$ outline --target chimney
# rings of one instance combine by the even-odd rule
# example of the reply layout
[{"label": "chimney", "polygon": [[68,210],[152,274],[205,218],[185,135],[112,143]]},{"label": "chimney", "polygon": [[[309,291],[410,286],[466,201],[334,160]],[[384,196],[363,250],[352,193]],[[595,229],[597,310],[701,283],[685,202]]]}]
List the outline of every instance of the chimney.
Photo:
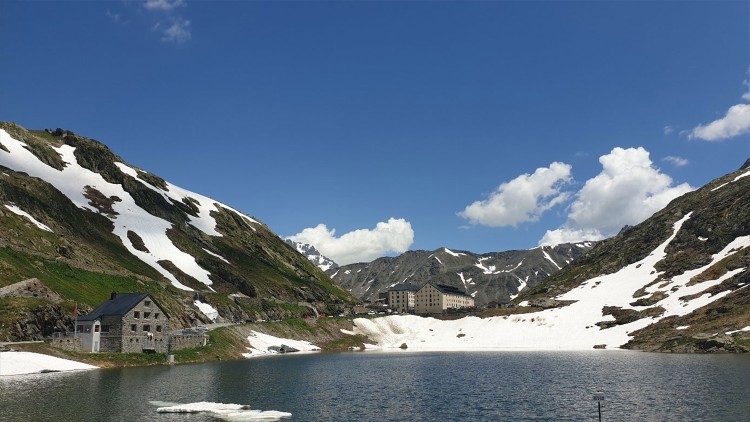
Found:
[{"label": "chimney", "polygon": [[114,300],[117,294],[116,292],[111,292],[110,299],[110,300]]}]

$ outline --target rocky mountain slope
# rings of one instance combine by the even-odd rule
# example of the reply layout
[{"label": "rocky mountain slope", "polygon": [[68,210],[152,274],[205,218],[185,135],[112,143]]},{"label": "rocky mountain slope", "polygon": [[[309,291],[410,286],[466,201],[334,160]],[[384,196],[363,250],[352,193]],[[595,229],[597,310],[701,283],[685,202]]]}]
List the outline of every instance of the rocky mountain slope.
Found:
[{"label": "rocky mountain slope", "polygon": [[326,270],[334,282],[357,296],[366,300],[376,298],[378,293],[387,291],[391,286],[407,281],[421,286],[429,281],[454,286],[464,290],[473,297],[478,307],[511,302],[523,289],[534,286],[588,251],[594,245],[593,241],[574,244],[566,244],[523,250],[477,254],[470,252],[440,248],[433,251],[409,251],[396,257],[383,257],[369,263],[357,263]]},{"label": "rocky mountain slope", "polygon": [[654,351],[701,352],[750,352],[750,196],[750,159],[742,168],[680,197],[642,223],[598,244],[585,255],[514,299],[517,308],[500,310],[488,318],[465,318],[448,321],[412,316],[392,316],[375,319],[356,319],[354,333],[366,336],[386,348],[406,347],[419,350],[464,350],[517,348],[551,350],[584,350],[594,348],[630,348]]},{"label": "rocky mountain slope", "polygon": [[334,270],[339,267],[335,262],[321,253],[312,245],[295,241],[287,238],[285,241],[303,255],[324,272],[332,269]]},{"label": "rocky mountain slope", "polygon": [[[37,278],[61,297],[65,307],[77,303],[85,310],[105,299],[111,291],[148,291],[172,313],[176,325],[210,321],[215,309],[225,321],[312,314],[314,307],[323,312],[338,312],[340,306],[353,300],[352,296],[334,285],[328,277],[259,221],[212,199],[175,186],[153,174],[126,163],[103,144],[64,130],[30,131],[12,123],[0,123],[0,287],[31,278]],[[0,298],[0,341],[17,310],[49,304],[37,298]]]}]

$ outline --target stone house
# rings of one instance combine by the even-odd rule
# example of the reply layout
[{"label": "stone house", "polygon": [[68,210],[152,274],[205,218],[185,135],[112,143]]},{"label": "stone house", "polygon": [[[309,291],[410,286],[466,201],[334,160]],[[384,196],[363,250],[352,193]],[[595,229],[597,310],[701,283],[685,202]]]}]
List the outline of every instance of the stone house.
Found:
[{"label": "stone house", "polygon": [[89,352],[111,352],[134,353],[149,352],[164,353],[168,351],[169,346],[169,316],[162,307],[147,294],[143,293],[112,293],[109,300],[104,302],[91,312],[77,319],[77,329],[81,350]]},{"label": "stone house", "polygon": [[452,286],[439,284],[427,283],[414,294],[414,311],[418,314],[435,314],[442,313],[449,309],[457,309],[474,307],[474,299],[464,291]]},{"label": "stone house", "polygon": [[387,302],[389,307],[396,312],[402,313],[413,312],[415,305],[415,295],[419,288],[418,286],[410,283],[400,283],[390,288],[387,293],[388,294],[388,298]]}]

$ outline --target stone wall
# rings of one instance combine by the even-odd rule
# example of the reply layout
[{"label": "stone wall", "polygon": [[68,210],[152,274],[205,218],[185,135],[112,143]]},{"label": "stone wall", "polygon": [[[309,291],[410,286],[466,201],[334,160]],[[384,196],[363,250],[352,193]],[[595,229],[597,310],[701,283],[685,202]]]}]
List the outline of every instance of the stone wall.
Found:
[{"label": "stone wall", "polygon": [[51,342],[51,346],[58,348],[71,351],[81,351],[81,338],[79,337],[75,338],[71,336],[62,336],[60,337],[54,337]]},{"label": "stone wall", "polygon": [[170,339],[170,345],[171,351],[174,351],[189,348],[201,347],[207,345],[207,336],[203,334],[173,334]]}]

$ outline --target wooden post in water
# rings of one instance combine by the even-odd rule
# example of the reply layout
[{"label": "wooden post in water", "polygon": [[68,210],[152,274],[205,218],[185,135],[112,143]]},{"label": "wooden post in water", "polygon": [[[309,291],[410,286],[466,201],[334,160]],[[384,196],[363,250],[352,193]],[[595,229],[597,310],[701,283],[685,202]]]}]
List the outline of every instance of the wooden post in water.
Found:
[{"label": "wooden post in water", "polygon": [[604,400],[604,394],[600,391],[598,391],[594,393],[593,399],[597,401],[598,405],[598,418],[599,422],[602,422],[601,401]]}]

